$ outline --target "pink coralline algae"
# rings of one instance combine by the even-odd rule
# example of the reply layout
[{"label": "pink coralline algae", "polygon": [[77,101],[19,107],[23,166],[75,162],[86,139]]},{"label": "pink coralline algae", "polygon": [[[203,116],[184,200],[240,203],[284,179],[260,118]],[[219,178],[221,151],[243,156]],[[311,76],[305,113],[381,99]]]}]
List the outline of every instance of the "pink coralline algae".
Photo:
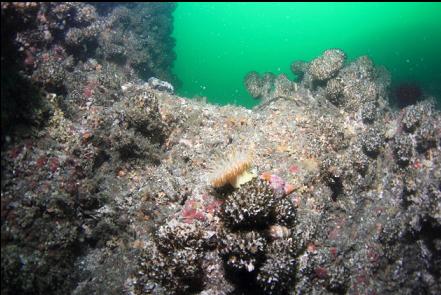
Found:
[{"label": "pink coralline algae", "polygon": [[33,54],[30,50],[26,50],[25,53],[26,56],[24,60],[24,64],[28,66],[33,66],[31,67],[35,66],[35,58]]},{"label": "pink coralline algae", "polygon": [[95,88],[97,87],[98,83],[97,81],[93,80],[91,81],[89,81],[85,86],[83,90],[83,96],[87,98],[90,98],[95,92]]},{"label": "pink coralline algae", "polygon": [[38,158],[36,162],[36,166],[39,168],[41,168],[46,165],[46,164],[48,160],[46,156],[42,156]]},{"label": "pink coralline algae", "polygon": [[298,166],[296,165],[292,165],[289,167],[289,170],[292,174],[296,174],[299,170]]},{"label": "pink coralline algae", "polygon": [[222,200],[215,200],[210,203],[208,203],[205,207],[206,212],[209,213],[213,213],[217,211],[221,206],[223,202]]},{"label": "pink coralline algae", "polygon": [[280,193],[287,195],[293,192],[295,188],[292,184],[285,182],[280,176],[267,172],[265,172],[260,175],[260,179],[264,180],[270,183],[270,185],[275,192]]},{"label": "pink coralline algae", "polygon": [[194,199],[187,200],[182,211],[182,217],[185,223],[192,223],[196,220],[201,221],[207,221],[207,215],[214,214],[218,210],[219,210],[223,202],[222,200],[218,200],[209,195],[205,195],[202,197],[203,201],[198,201]]},{"label": "pink coralline algae", "polygon": [[49,160],[49,168],[52,173],[56,172],[59,167],[60,164],[58,158],[57,158],[54,157]]},{"label": "pink coralline algae", "polygon": [[202,205],[201,203],[194,200],[188,200],[185,204],[183,209],[182,212],[182,216],[184,220],[185,223],[193,223],[195,219],[200,221],[204,221],[206,218],[205,214],[201,210]]},{"label": "pink coralline algae", "polygon": [[17,158],[22,151],[23,150],[23,146],[18,146],[11,148],[9,152],[8,153],[9,157],[13,159]]},{"label": "pink coralline algae", "polygon": [[328,272],[326,268],[322,267],[316,267],[314,271],[316,275],[319,279],[324,279],[328,277]]},{"label": "pink coralline algae", "polygon": [[276,175],[271,175],[270,182],[271,187],[277,192],[279,192],[284,193],[285,183],[285,181],[280,177]]},{"label": "pink coralline algae", "polygon": [[295,189],[294,185],[293,185],[289,183],[285,183],[284,190],[286,195],[287,195],[291,194],[294,190]]},{"label": "pink coralline algae", "polygon": [[336,258],[338,253],[337,252],[337,248],[335,247],[331,247],[330,249],[330,253],[333,259],[334,259]]}]

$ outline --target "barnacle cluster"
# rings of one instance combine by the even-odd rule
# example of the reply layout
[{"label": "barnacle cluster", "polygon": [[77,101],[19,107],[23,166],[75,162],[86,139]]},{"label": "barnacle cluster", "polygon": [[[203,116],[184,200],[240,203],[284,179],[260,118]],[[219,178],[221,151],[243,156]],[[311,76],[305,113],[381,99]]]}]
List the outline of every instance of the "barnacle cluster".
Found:
[{"label": "barnacle cluster", "polygon": [[261,77],[257,72],[253,71],[245,75],[244,81],[244,85],[246,89],[251,96],[256,99],[261,99],[265,102],[268,102],[274,99],[281,98],[288,98],[292,96],[294,92],[298,91],[298,85],[294,82],[288,79],[288,77],[284,74],[276,75],[272,73],[264,73]]},{"label": "barnacle cluster", "polygon": [[260,180],[255,180],[247,183],[238,190],[234,192],[226,198],[224,208],[224,219],[230,226],[234,227],[248,225],[264,225],[265,223],[269,223],[272,210],[276,202],[272,188],[267,184]]},{"label": "barnacle cluster", "polygon": [[278,223],[285,225],[290,225],[294,221],[295,215],[295,207],[289,199],[282,195],[275,193],[273,188],[264,180],[254,179],[243,186],[226,197],[223,208],[223,219],[231,228],[258,227],[267,226],[271,224]]},{"label": "barnacle cluster", "polygon": [[267,249],[267,258],[265,262],[261,267],[257,277],[257,282],[264,292],[268,294],[277,294],[282,293],[287,290],[287,289],[294,280],[295,276],[295,265],[294,252],[295,246],[293,240],[291,239],[279,240],[274,241]]},{"label": "barnacle cluster", "polygon": [[315,59],[310,63],[309,68],[309,72],[315,79],[320,81],[329,79],[336,75],[343,66],[344,61],[346,56],[344,52],[338,49],[331,49],[323,52],[323,55]]},{"label": "barnacle cluster", "polygon": [[273,213],[277,224],[283,225],[285,226],[289,226],[293,225],[294,222],[296,217],[296,209],[294,205],[290,199],[286,198],[280,198],[275,204]]},{"label": "barnacle cluster", "polygon": [[276,193],[269,183],[260,179],[254,179],[226,197],[221,216],[226,225],[220,237],[220,252],[230,272],[237,275],[246,275],[248,279],[254,282],[254,288],[267,294],[276,294],[283,293],[290,286],[293,281],[296,268],[295,260],[296,244],[289,228],[293,226],[296,215],[296,211],[294,205],[286,196]]},{"label": "barnacle cluster", "polygon": [[161,288],[166,288],[168,293],[176,294],[189,292],[200,288],[203,279],[202,264],[204,253],[202,231],[199,223],[189,224],[182,223],[173,219],[160,227],[156,232],[154,240],[140,255],[140,268],[136,287],[140,293],[160,293]]},{"label": "barnacle cluster", "polygon": [[158,250],[157,244],[148,245],[148,251],[144,251],[139,255],[140,263],[140,268],[138,272],[138,277],[135,288],[139,294],[170,294],[187,293],[199,288],[201,284],[203,274],[202,269],[203,252],[193,248],[185,247],[171,251],[164,251]]},{"label": "barnacle cluster", "polygon": [[244,85],[247,90],[252,97],[257,99],[261,98],[268,97],[273,89],[273,84],[275,79],[275,75],[271,73],[264,73],[261,77],[256,71],[251,71],[245,76],[244,81]]},{"label": "barnacle cluster", "polygon": [[248,232],[239,232],[235,233],[229,232],[224,233],[221,242],[221,249],[220,251],[221,255],[225,260],[228,266],[232,267],[236,270],[246,270],[251,273],[261,259],[266,247],[267,242],[263,235],[256,231],[250,231]]},{"label": "barnacle cluster", "polygon": [[186,248],[201,249],[202,245],[202,236],[203,234],[201,228],[196,224],[183,223],[176,220],[171,220],[171,221],[163,225],[157,230],[156,235],[157,243],[159,248],[165,251],[169,251],[171,252],[177,249],[185,247]]},{"label": "barnacle cluster", "polygon": [[[216,227],[208,231],[203,222],[185,223],[175,218],[168,221],[157,229],[150,244],[142,251],[135,287],[139,293],[178,294],[205,291],[209,293],[235,289],[240,290],[248,288],[260,294],[282,294],[292,285],[296,269],[297,243],[292,234],[296,213],[295,207],[288,197],[274,190],[270,183],[262,179],[254,178],[236,190],[225,192],[226,196],[218,195],[223,201],[222,209],[218,212]],[[217,277],[213,279],[213,270]],[[210,285],[205,285],[208,280]]]}]

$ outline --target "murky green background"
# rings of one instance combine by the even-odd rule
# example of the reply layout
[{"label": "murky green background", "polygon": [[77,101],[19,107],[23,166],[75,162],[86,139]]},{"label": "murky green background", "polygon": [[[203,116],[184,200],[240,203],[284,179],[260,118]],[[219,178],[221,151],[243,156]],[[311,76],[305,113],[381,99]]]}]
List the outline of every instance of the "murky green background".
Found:
[{"label": "murky green background", "polygon": [[221,104],[233,103],[250,107],[258,103],[246,93],[242,83],[244,75],[252,69],[260,72],[287,73],[291,78],[290,63],[295,60],[309,60],[319,55],[323,50],[336,47],[344,50],[350,59],[366,54],[370,56],[377,65],[385,65],[389,70],[395,83],[405,80],[416,81],[422,85],[425,91],[441,96],[441,3],[178,3],[174,16],[174,36],[177,42],[175,50],[177,54],[174,70],[183,83],[177,92],[186,97],[205,96],[209,102]]}]

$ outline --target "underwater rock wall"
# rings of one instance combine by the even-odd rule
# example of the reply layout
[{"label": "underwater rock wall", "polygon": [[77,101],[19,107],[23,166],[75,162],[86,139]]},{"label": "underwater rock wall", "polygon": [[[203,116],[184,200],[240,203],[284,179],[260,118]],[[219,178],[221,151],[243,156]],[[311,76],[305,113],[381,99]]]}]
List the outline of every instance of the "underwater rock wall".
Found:
[{"label": "underwater rock wall", "polygon": [[[365,56],[348,63],[342,50],[331,49],[310,62],[296,62],[292,67],[302,79],[293,82],[284,76],[250,74],[245,84],[253,87],[250,91],[264,100],[253,110],[232,106],[220,107],[174,95],[165,82],[142,82],[133,67],[122,66],[111,57],[101,60],[95,55],[118,51],[99,42],[95,51],[79,51],[84,59],[75,63],[69,75],[56,76],[55,65],[62,71],[70,63],[63,58],[44,70],[44,62],[30,69],[30,77],[36,81],[48,110],[34,132],[22,132],[5,142],[1,157],[2,165],[1,201],[2,243],[1,256],[2,294],[58,294],[64,292],[75,294],[272,294],[330,293],[355,294],[440,293],[441,237],[441,116],[430,98],[396,112],[388,106],[388,73]],[[44,4],[8,4],[2,4],[2,23],[8,9],[23,14],[21,20],[32,19]],[[110,19],[131,7],[79,4],[60,4],[94,11]],[[71,41],[86,40],[94,34],[81,36],[74,25],[65,27]],[[126,60],[135,60],[136,53],[130,52]],[[46,75],[54,69],[54,83]],[[49,59],[57,58],[55,48]],[[22,32],[35,32],[33,27]]]},{"label": "underwater rock wall", "polygon": [[[22,3],[6,2],[1,5],[2,23],[2,127],[2,143],[6,133],[13,132],[18,125],[38,127],[45,123],[52,110],[45,97],[45,93],[56,93],[65,97],[66,104],[85,105],[92,96],[102,97],[103,101],[113,100],[117,97],[109,97],[109,89],[115,91],[120,90],[121,84],[139,77],[144,80],[154,77],[177,84],[177,79],[171,74],[171,67],[176,55],[173,50],[175,42],[172,36],[172,13],[175,7],[175,3],[146,3],[142,4],[108,3],[48,3],[32,2]],[[26,104],[30,108],[22,108]],[[69,111],[75,112],[75,107]]]},{"label": "underwater rock wall", "polygon": [[[139,272],[129,283],[137,293],[232,294],[367,293],[423,293],[436,294],[440,289],[438,276],[440,257],[439,245],[441,196],[440,191],[440,115],[430,99],[399,111],[391,111],[387,101],[388,76],[382,67],[376,68],[368,57],[361,57],[352,62],[341,66],[316,84],[316,79],[297,81],[289,81],[288,91],[279,86],[273,88],[273,94],[252,111],[231,107],[217,108],[201,105],[203,119],[185,131],[169,154],[173,169],[181,177],[178,161],[191,162],[184,179],[188,179],[182,204],[148,240],[144,240]],[[231,174],[240,177],[242,166],[251,166],[255,177],[238,188],[232,187]],[[327,94],[328,82],[338,78],[344,86],[336,101]],[[248,151],[253,155],[248,164],[242,155]],[[221,171],[225,174],[225,186],[219,186]],[[194,273],[183,272],[192,267]],[[162,245],[176,245],[163,249]]]},{"label": "underwater rock wall", "polygon": [[[146,80],[154,76],[172,82],[171,68],[174,58],[172,32],[172,12],[176,4],[168,3],[126,4],[122,3],[79,3],[1,2],[2,56],[1,60],[2,196],[2,294],[41,294],[71,292],[79,279],[76,262],[89,248],[100,249],[116,234],[125,236],[126,218],[111,204],[114,200],[107,194],[112,190],[108,184],[93,180],[97,171],[111,159],[126,161],[149,158],[149,162],[157,162],[168,131],[158,112],[158,104],[153,95],[131,96],[131,92],[124,92],[123,84],[140,79]],[[124,269],[115,270],[116,286],[109,280],[99,293],[116,292],[123,284],[116,279]],[[119,167],[115,175],[124,173],[124,167]],[[110,190],[103,194],[101,184]],[[112,181],[111,186],[119,186],[118,181]],[[124,95],[131,98],[120,101]]]}]

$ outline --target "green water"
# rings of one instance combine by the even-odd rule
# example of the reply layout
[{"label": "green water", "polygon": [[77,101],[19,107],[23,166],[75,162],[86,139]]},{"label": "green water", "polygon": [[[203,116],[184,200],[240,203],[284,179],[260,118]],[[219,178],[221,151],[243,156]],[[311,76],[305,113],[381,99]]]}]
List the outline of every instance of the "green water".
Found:
[{"label": "green water", "polygon": [[177,90],[178,94],[188,97],[206,97],[209,102],[220,104],[238,104],[249,107],[258,103],[247,94],[242,83],[244,75],[250,71],[284,73],[293,78],[290,68],[291,62],[295,60],[310,60],[329,48],[342,48],[347,54],[349,59],[368,54],[377,65],[385,65],[392,74],[393,81],[411,80],[419,82],[427,92],[441,96],[441,3],[178,3],[174,16],[174,34],[177,58],[174,67],[174,72],[182,82],[182,86]]}]

